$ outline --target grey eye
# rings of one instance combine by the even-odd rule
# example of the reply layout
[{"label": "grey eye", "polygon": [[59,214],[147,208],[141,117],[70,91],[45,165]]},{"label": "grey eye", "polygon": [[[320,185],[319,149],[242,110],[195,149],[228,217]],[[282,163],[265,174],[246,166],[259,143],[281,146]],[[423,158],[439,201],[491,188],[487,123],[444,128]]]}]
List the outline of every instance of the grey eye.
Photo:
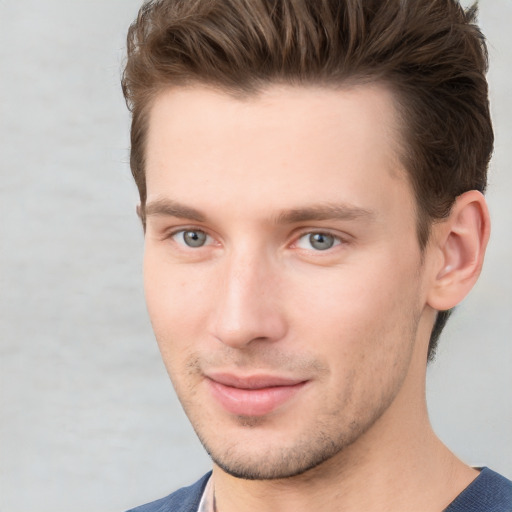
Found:
[{"label": "grey eye", "polygon": [[182,237],[183,241],[187,246],[195,248],[203,246],[206,243],[207,237],[206,233],[202,231],[197,230],[195,231],[182,231]]},{"label": "grey eye", "polygon": [[317,232],[311,232],[305,234],[298,239],[297,246],[303,249],[313,249],[316,251],[324,251],[341,244],[341,240],[337,237],[333,235],[327,233]]},{"label": "grey eye", "polygon": [[334,246],[335,239],[332,235],[320,233],[314,233],[309,235],[309,242],[312,247],[317,250],[325,250],[329,249]]}]

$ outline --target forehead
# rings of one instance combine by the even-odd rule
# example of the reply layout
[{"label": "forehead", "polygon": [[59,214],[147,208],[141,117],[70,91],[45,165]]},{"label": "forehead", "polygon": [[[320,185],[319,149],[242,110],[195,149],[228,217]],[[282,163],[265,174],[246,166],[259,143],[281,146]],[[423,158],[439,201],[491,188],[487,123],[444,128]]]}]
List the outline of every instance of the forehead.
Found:
[{"label": "forehead", "polygon": [[360,193],[366,189],[373,201],[380,196],[389,196],[390,188],[409,188],[399,157],[399,126],[392,94],[386,88],[374,85],[356,86],[344,89],[275,85],[255,95],[240,99],[209,88],[199,86],[173,89],[161,93],[155,100],[150,112],[146,150],[146,164],[148,201],[170,194],[182,201],[232,201],[248,207],[252,205],[294,207],[296,202],[342,202],[365,208]]}]

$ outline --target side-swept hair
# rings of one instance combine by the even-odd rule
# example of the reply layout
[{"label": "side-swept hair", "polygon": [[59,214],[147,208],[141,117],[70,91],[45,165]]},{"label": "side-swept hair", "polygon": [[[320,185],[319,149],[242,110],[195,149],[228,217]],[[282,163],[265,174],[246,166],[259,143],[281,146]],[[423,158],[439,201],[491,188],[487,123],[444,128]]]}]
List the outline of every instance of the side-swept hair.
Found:
[{"label": "side-swept hair", "polygon": [[[428,242],[432,222],[447,217],[457,196],[468,190],[485,191],[488,165],[493,145],[493,134],[488,105],[487,54],[484,38],[475,23],[477,6],[464,10],[456,0],[149,0],[143,5],[128,32],[128,54],[122,81],[123,91],[132,115],[131,142],[131,169],[139,190],[142,214],[146,199],[145,164],[145,146],[148,112],[153,100],[159,92],[170,87],[198,83],[214,86],[234,95],[255,95],[270,83],[311,84],[339,87],[348,84],[375,82],[388,86],[394,95],[402,126],[402,161],[411,181],[417,202],[417,233],[420,246],[423,250]],[[429,346],[429,360],[434,356],[438,338],[450,312],[438,312]]]}]

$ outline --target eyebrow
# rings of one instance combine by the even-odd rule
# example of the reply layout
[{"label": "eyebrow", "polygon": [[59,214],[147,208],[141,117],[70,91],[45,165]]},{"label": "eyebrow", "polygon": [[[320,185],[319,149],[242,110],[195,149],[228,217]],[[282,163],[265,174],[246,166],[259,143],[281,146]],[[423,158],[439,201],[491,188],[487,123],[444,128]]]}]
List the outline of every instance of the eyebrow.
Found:
[{"label": "eyebrow", "polygon": [[[304,207],[287,209],[277,214],[273,219],[275,224],[292,224],[300,222],[326,220],[343,220],[372,219],[376,216],[374,212],[357,206],[342,204],[323,203]],[[147,216],[158,216],[160,215],[186,219],[198,222],[206,222],[207,216],[200,211],[192,207],[180,203],[170,199],[158,199],[147,203],[140,216],[144,221]]]},{"label": "eyebrow", "polygon": [[369,210],[351,205],[326,203],[305,207],[286,210],[278,214],[275,220],[276,224],[291,224],[299,222],[303,222],[317,220],[354,220],[363,218],[370,220],[375,217],[375,213]]},{"label": "eyebrow", "polygon": [[197,209],[184,205],[170,199],[158,199],[146,204],[143,209],[141,217],[145,218],[149,216],[154,216],[163,215],[192,220],[198,222],[206,222],[206,216]]}]

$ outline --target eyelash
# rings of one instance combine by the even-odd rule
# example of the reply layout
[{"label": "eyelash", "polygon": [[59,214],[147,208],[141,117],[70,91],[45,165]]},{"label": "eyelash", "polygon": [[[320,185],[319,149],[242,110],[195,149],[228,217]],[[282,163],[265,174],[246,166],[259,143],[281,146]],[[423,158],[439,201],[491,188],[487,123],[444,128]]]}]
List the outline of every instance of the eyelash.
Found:
[{"label": "eyelash", "polygon": [[[207,243],[208,239],[213,240],[213,239],[205,230],[197,228],[189,227],[191,228],[183,228],[175,230],[169,233],[165,238],[174,239],[179,245],[186,246],[191,249],[204,247]],[[202,233],[206,236],[206,240],[205,245],[202,245],[195,247],[188,245],[184,242],[177,242],[177,236],[181,234],[183,237],[186,233]]]},{"label": "eyelash", "polygon": [[[341,237],[327,231],[315,230],[303,232],[296,240],[293,245],[298,247],[300,249],[307,250],[311,250],[319,253],[326,252],[345,243]],[[311,247],[312,248],[304,248],[299,245],[302,239],[309,239],[309,245],[311,246],[313,241],[311,237],[318,236],[323,237],[328,239],[332,239],[332,245],[323,249]],[[323,241],[317,240],[317,242],[321,244]]]},{"label": "eyelash", "polygon": [[[307,231],[303,231],[296,237],[290,247],[295,247],[300,250],[318,253],[327,253],[332,249],[341,245],[344,245],[346,242],[343,238],[328,231],[318,230],[311,230]],[[210,245],[213,237],[210,235],[203,229],[191,227],[186,227],[171,231],[165,238],[173,239],[179,245],[188,249],[200,249]],[[205,244],[195,246],[187,244],[184,240],[178,241],[177,236],[180,235],[184,237],[187,232],[190,233],[201,233],[205,235]],[[317,236],[327,238],[327,246],[329,243],[329,239],[332,239],[332,245],[322,249],[320,248],[311,247],[313,242],[312,237]],[[309,236],[309,241],[310,247],[301,247],[300,244],[301,240],[305,239]],[[320,245],[323,240],[317,240]]]}]

